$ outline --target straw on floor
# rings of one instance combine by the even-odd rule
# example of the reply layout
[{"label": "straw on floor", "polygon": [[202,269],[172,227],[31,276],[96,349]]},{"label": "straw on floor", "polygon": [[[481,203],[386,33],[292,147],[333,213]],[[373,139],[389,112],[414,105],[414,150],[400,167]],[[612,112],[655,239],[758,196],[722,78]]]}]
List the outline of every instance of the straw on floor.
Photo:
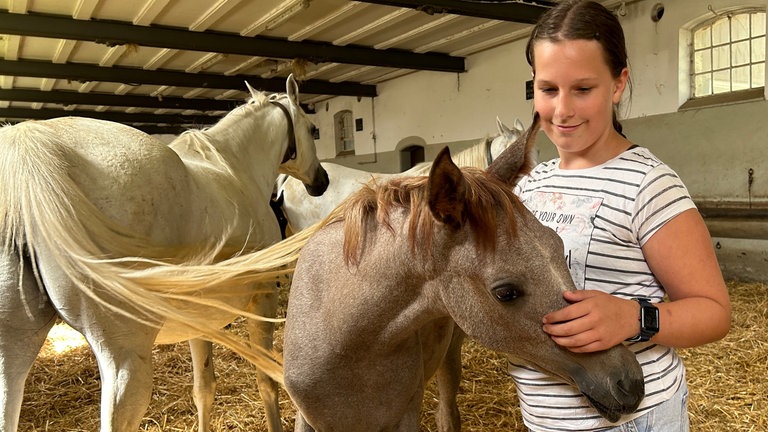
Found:
[{"label": "straw on floor", "polygon": [[[768,392],[768,284],[729,283],[734,315],[732,330],[724,340],[702,347],[681,351],[687,366],[690,391],[689,408],[692,431],[707,432],[768,431],[768,404],[765,397]],[[20,432],[65,431],[96,431],[99,423],[99,379],[97,366],[86,345],[67,350],[56,345],[63,340],[52,332],[28,379],[22,408]],[[470,341],[464,347],[464,378],[459,399],[464,431],[524,431],[513,382],[506,372],[507,362],[504,356],[487,350]],[[187,344],[155,347],[155,385],[150,407],[142,423],[141,430],[157,432],[197,431],[196,411],[191,396],[191,363]],[[244,360],[222,348],[216,348],[215,364],[218,382],[212,425],[212,431],[267,431],[261,402],[255,386],[255,369]],[[434,412],[437,395],[432,383],[425,394],[421,431],[435,432]],[[293,430],[293,406],[284,391],[280,399],[285,431]],[[242,321],[232,325],[233,331],[243,332]],[[281,345],[281,328],[276,335],[277,347]]]}]

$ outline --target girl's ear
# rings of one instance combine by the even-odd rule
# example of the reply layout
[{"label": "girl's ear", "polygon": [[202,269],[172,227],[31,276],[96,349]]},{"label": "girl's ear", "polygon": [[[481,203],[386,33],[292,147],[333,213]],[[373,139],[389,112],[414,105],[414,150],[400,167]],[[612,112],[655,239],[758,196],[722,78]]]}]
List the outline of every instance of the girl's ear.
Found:
[{"label": "girl's ear", "polygon": [[628,82],[629,76],[629,72],[627,68],[623,68],[619,76],[614,81],[614,91],[612,97],[613,105],[620,104],[623,93],[625,90]]}]

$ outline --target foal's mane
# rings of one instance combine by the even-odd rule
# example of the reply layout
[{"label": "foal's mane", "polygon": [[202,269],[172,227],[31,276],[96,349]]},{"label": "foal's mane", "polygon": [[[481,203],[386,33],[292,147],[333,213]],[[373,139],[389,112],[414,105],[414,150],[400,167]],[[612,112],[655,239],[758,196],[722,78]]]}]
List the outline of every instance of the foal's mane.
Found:
[{"label": "foal's mane", "polygon": [[[429,178],[425,176],[395,178],[382,182],[371,181],[348,198],[328,216],[325,223],[344,222],[344,255],[346,263],[355,265],[359,264],[365,240],[365,232],[379,224],[394,233],[397,229],[392,225],[391,214],[400,209],[407,212],[408,238],[412,251],[428,254],[436,233],[441,229],[450,229],[434,219],[428,205],[428,187]],[[511,187],[478,168],[465,166],[462,170],[467,186],[466,202],[464,204],[465,227],[469,228],[480,255],[495,251],[497,230],[500,225],[505,225],[509,235],[513,237],[516,233],[515,213],[522,208],[522,204]],[[503,223],[500,218],[506,219]]]}]

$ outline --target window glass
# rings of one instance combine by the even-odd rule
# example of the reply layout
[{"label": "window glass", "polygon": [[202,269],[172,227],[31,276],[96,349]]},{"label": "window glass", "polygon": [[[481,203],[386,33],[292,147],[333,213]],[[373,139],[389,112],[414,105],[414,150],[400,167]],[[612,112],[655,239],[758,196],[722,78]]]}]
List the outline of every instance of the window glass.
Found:
[{"label": "window glass", "polygon": [[752,36],[758,36],[765,35],[766,29],[765,13],[756,13],[751,15],[751,30]]},{"label": "window glass", "polygon": [[752,40],[751,51],[752,55],[751,57],[751,61],[756,63],[760,62],[764,62],[766,58],[765,55],[765,36],[763,36]]},{"label": "window glass", "polygon": [[737,41],[747,39],[750,37],[750,14],[742,14],[740,15],[735,15],[731,20],[731,41]]},{"label": "window glass", "polygon": [[730,65],[730,50],[728,45],[716,47],[712,50],[713,62],[713,69],[719,69],[728,68]]},{"label": "window glass", "polygon": [[710,27],[706,27],[699,30],[694,33],[694,48],[697,49],[706,48],[711,46],[711,31]]},{"label": "window glass", "polygon": [[750,78],[750,66],[744,66],[742,67],[734,68],[732,71],[732,86],[731,91],[745,90],[750,88],[751,81]]},{"label": "window glass", "polygon": [[711,76],[710,74],[703,74],[695,76],[695,94],[701,96],[706,96],[712,94]]},{"label": "window glass", "polygon": [[712,41],[713,45],[719,45],[726,44],[730,42],[729,35],[729,21],[726,17],[715,22],[712,26]]},{"label": "window glass", "polygon": [[745,41],[737,42],[731,45],[731,57],[733,66],[737,66],[744,65],[750,63],[750,41],[746,39]]},{"label": "window glass", "polygon": [[694,54],[695,58],[695,70],[699,72],[706,72],[711,71],[712,66],[711,65],[711,50],[706,50],[704,51],[699,51]]},{"label": "window glass", "polygon": [[751,88],[757,88],[765,86],[765,65],[766,64],[762,63],[752,65],[751,77],[752,81],[751,84]]},{"label": "window glass", "polygon": [[725,70],[713,72],[713,93],[718,94],[727,92],[731,91],[730,82],[730,69]]}]

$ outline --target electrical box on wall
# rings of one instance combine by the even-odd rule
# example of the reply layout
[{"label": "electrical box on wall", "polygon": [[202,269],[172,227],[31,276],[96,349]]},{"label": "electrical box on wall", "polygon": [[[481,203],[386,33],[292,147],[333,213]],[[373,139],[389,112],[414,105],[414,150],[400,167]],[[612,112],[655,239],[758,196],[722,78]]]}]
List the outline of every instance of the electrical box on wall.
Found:
[{"label": "electrical box on wall", "polygon": [[355,121],[355,131],[359,131],[358,132],[363,130],[363,119],[361,118],[356,118]]},{"label": "electrical box on wall", "polygon": [[525,82],[525,96],[526,100],[532,100],[534,95],[533,86],[533,80],[529,80]]}]

